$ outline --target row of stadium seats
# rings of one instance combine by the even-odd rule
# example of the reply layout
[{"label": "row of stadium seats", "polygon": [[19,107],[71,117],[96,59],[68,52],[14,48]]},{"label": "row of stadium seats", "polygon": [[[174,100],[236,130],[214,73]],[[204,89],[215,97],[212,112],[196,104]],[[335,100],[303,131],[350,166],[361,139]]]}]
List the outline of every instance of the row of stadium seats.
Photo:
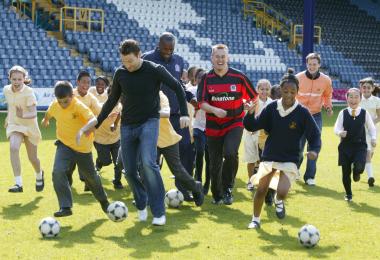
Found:
[{"label": "row of stadium seats", "polygon": [[84,67],[82,59],[70,56],[70,50],[65,48],[59,48],[57,40],[48,37],[45,31],[36,27],[31,20],[19,19],[17,14],[12,11],[1,2],[0,7],[0,81],[1,87],[9,83],[7,72],[13,65],[21,65],[27,69],[32,79],[32,86],[37,87],[50,87],[54,85],[55,81],[60,80],[68,80],[75,84],[76,74],[82,69],[88,70],[91,74],[95,75],[95,70],[90,67]]},{"label": "row of stadium seats", "polygon": [[[322,26],[322,38],[323,44],[315,48],[317,52],[322,52],[323,66],[327,68],[344,82],[355,87],[358,83],[358,79],[368,76],[372,76],[376,79],[380,79],[380,23],[363,11],[351,4],[349,0],[339,0],[335,1],[325,0],[318,0],[316,3],[316,15],[315,24]],[[272,6],[297,23],[302,23],[303,9],[298,7],[303,5],[303,0],[292,0],[286,1],[266,0],[266,3]],[[340,65],[345,64],[350,66],[350,71]]]}]

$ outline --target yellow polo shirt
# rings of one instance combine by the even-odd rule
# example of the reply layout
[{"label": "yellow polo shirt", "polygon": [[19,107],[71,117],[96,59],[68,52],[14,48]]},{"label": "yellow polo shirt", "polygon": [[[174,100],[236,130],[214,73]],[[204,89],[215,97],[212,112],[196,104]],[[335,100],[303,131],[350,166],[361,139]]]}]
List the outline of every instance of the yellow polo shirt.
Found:
[{"label": "yellow polo shirt", "polygon": [[[105,145],[109,144],[113,144],[120,140],[120,122],[118,125],[116,130],[112,132],[109,127],[115,122],[117,116],[112,116],[114,117],[107,117],[95,132],[95,142],[101,144]],[[116,112],[121,114],[122,106],[119,102],[112,111],[111,114]]]},{"label": "yellow polo shirt", "polygon": [[99,114],[101,110],[101,106],[99,102],[96,97],[92,94],[88,92],[84,97],[80,96],[77,90],[78,89],[74,89],[73,93],[75,97],[90,109],[96,116],[99,115]]},{"label": "yellow polo shirt", "polygon": [[67,146],[74,150],[78,152],[85,153],[91,153],[94,139],[94,134],[92,133],[88,136],[84,135],[81,137],[79,146],[76,143],[76,138],[77,134],[82,127],[86,125],[88,121],[95,117],[89,108],[79,101],[74,97],[72,101],[68,107],[64,109],[60,106],[56,100],[51,103],[47,111],[47,116],[56,118],[56,131],[57,139]]},{"label": "yellow polo shirt", "polygon": [[98,93],[95,86],[89,88],[89,93],[93,94],[101,104],[105,103],[107,101],[108,97],[107,93],[107,89],[105,89],[105,90],[102,94],[98,94]]},{"label": "yellow polo shirt", "polygon": [[[169,118],[160,118],[160,120],[159,133],[157,146],[160,148],[164,148],[175,144],[179,142],[182,138],[179,134],[176,133],[170,122]],[[160,96],[160,104],[161,110],[168,110],[170,111],[169,101],[165,94],[161,91],[159,92]]]}]

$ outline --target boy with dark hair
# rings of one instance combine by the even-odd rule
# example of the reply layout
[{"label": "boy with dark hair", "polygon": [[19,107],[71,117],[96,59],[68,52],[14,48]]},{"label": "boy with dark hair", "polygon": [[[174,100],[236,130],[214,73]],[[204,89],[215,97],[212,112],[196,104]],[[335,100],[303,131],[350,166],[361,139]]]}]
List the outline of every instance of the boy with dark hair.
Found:
[{"label": "boy with dark hair", "polygon": [[85,182],[95,197],[100,203],[103,211],[106,212],[109,203],[105,192],[102,186],[100,178],[95,169],[91,151],[94,138],[93,133],[87,134],[89,130],[97,124],[97,120],[91,110],[73,96],[73,89],[71,84],[66,81],[58,81],[55,85],[55,92],[56,100],[51,103],[42,121],[43,127],[48,127],[50,119],[54,117],[56,120],[57,147],[53,169],[53,183],[60,207],[59,211],[54,213],[54,217],[62,217],[72,215],[72,195],[68,177],[72,166],[75,162],[81,171]]}]

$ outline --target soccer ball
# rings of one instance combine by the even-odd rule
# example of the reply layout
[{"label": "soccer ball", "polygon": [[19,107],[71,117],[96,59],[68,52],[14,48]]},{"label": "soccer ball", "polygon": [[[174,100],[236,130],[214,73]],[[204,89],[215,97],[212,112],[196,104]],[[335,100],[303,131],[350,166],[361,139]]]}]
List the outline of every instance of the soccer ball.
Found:
[{"label": "soccer ball", "polygon": [[39,225],[39,229],[41,234],[44,238],[48,238],[55,237],[59,234],[60,230],[60,225],[58,221],[52,217],[47,217],[43,219],[42,219]]},{"label": "soccer ball", "polygon": [[304,247],[310,248],[316,246],[320,238],[320,234],[318,229],[314,226],[309,224],[306,224],[299,230],[298,235],[298,239],[301,245],[306,246]]},{"label": "soccer ball", "polygon": [[165,196],[165,204],[169,207],[173,208],[177,208],[181,205],[184,200],[184,196],[183,196],[182,192],[179,191],[175,189],[172,189],[168,191]]},{"label": "soccer ball", "polygon": [[107,214],[110,219],[115,222],[120,222],[127,218],[128,213],[128,209],[126,205],[123,202],[119,201],[115,201],[108,206],[107,210]]}]

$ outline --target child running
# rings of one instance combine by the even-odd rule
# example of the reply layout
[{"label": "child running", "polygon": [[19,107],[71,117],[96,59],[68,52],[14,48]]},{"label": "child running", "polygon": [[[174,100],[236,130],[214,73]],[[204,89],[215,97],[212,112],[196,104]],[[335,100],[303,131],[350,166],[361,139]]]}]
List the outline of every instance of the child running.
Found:
[{"label": "child running", "polygon": [[24,142],[29,159],[36,173],[36,181],[35,188],[38,193],[44,189],[44,174],[41,168],[40,161],[37,155],[37,146],[41,139],[41,134],[38,126],[37,115],[37,101],[33,89],[26,85],[31,82],[28,76],[28,72],[21,66],[14,66],[9,71],[9,77],[11,84],[4,87],[3,91],[8,107],[7,117],[5,120],[6,135],[10,143],[10,159],[16,184],[7,191],[14,193],[19,192],[23,192],[23,185],[21,173],[21,166],[19,153],[22,142]]},{"label": "child running", "polygon": [[[245,129],[243,133],[244,145],[244,160],[247,164],[248,177],[247,190],[252,191],[254,187],[250,180],[256,169],[255,169],[258,164],[260,160],[259,146],[258,142],[259,142],[259,131],[254,132],[250,132]],[[258,116],[266,105],[273,101],[269,96],[271,87],[271,83],[266,79],[262,79],[258,81],[257,87],[258,97],[259,95],[258,103],[256,109],[255,115]]]},{"label": "child running", "polygon": [[100,178],[95,169],[91,151],[94,138],[93,133],[89,133],[89,129],[93,128],[98,123],[92,111],[73,95],[73,88],[70,82],[64,81],[58,81],[55,85],[54,93],[56,98],[50,105],[42,122],[43,127],[48,127],[50,119],[54,117],[56,121],[57,146],[53,170],[53,184],[58,199],[60,210],[54,213],[54,217],[63,217],[72,215],[71,209],[73,205],[71,189],[68,176],[74,163],[78,165],[79,170],[83,173],[83,177],[85,182],[95,197],[100,203],[103,211],[106,212],[109,203],[105,192],[102,186]]},{"label": "child running", "polygon": [[252,182],[257,188],[254,198],[253,209],[253,217],[251,222],[248,227],[250,229],[260,228],[260,216],[264,199],[269,187],[274,188],[277,192],[275,199],[276,213],[277,217],[281,219],[285,217],[285,206],[283,201],[286,197],[293,181],[300,175],[297,166],[300,154],[300,149],[299,140],[304,134],[309,142],[308,158],[312,160],[316,159],[321,147],[320,132],[316,124],[308,110],[297,102],[296,97],[299,87],[299,83],[292,69],[289,69],[287,74],[284,75],[280,83],[281,94],[282,98],[277,101],[273,102],[263,109],[260,115],[256,118],[254,113],[257,102],[250,106],[249,111],[244,120],[244,126],[249,131],[256,131],[263,128],[268,134],[258,171],[252,178]]},{"label": "child running", "polygon": [[361,94],[359,89],[355,88],[350,88],[346,95],[348,107],[340,112],[334,127],[334,131],[341,139],[338,149],[339,153],[339,159],[338,163],[342,168],[342,181],[346,192],[345,201],[352,202],[351,177],[351,172],[353,172],[353,179],[356,183],[360,180],[360,176],[363,172],[366,164],[367,152],[366,129],[368,129],[368,133],[370,137],[372,147],[376,147],[376,129],[369,113],[358,105],[360,105]]},{"label": "child running", "polygon": [[[372,93],[374,89],[374,80],[371,78],[365,78],[360,81],[360,91],[362,96],[360,106],[367,111],[370,115],[375,125],[379,123],[380,119],[380,98],[376,97]],[[371,160],[373,156],[374,152],[371,142],[370,136],[366,127],[366,129],[367,155],[365,169],[367,173],[368,177],[368,183],[369,187],[373,187],[375,182]]]}]

